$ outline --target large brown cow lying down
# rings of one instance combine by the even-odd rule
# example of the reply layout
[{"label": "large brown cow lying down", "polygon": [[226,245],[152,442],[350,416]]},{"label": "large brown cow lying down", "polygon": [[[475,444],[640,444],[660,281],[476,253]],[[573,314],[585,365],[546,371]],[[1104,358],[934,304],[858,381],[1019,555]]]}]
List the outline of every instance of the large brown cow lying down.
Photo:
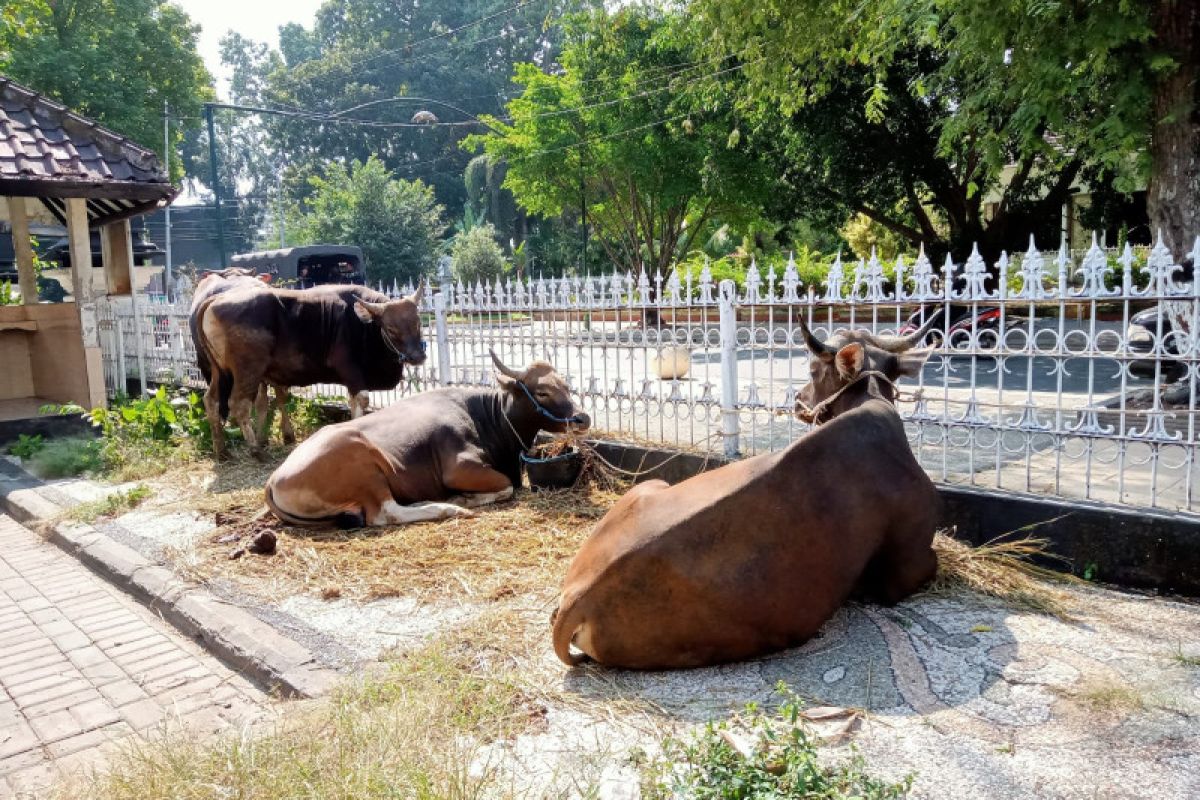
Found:
[{"label": "large brown cow lying down", "polygon": [[745,459],[671,486],[661,480],[642,483],[626,494],[599,523],[569,567],[552,624],[555,653],[570,666],[589,658],[606,665],[645,669],[694,667],[749,658],[800,644],[815,634],[856,588],[891,604],[919,589],[936,571],[936,556],[931,546],[940,501],[933,485],[914,458],[893,403],[893,380],[918,373],[930,352],[909,350],[926,333],[925,328],[903,339],[880,340],[856,332],[826,346],[804,329],[811,353],[812,380],[800,398],[822,424],[781,452]]},{"label": "large brown cow lying down", "polygon": [[568,387],[548,363],[537,360],[522,373],[505,367],[493,353],[500,389],[494,390],[443,388],[411,396],[368,416],[324,428],[298,446],[268,480],[266,492],[267,503],[278,518],[293,525],[358,527],[364,525],[395,525],[471,514],[469,509],[508,498],[520,483],[520,452],[530,446],[539,431],[587,430],[591,419],[575,407]]}]

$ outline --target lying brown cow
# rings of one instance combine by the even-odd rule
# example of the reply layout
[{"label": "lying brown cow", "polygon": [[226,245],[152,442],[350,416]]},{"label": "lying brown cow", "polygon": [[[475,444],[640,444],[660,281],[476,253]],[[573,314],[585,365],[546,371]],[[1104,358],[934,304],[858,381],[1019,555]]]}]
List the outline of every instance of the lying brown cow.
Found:
[{"label": "lying brown cow", "polygon": [[240,288],[206,299],[195,310],[201,332],[196,344],[211,363],[212,375],[204,403],[213,432],[214,452],[221,457],[225,445],[220,423],[220,396],[229,380],[229,412],[257,456],[262,448],[250,425],[250,408],[262,382],[285,387],[337,382],[348,388],[352,416],[357,417],[366,410],[368,391],[392,389],[400,382],[405,364],[420,365],[425,359],[419,310],[421,287],[412,296],[391,301],[387,296],[361,286],[331,285],[302,290]]},{"label": "lying brown cow", "polygon": [[661,480],[642,483],[626,494],[603,518],[570,565],[552,623],[554,649],[561,660],[572,666],[589,657],[605,665],[645,669],[694,667],[749,658],[799,644],[812,637],[856,588],[892,604],[916,591],[935,574],[937,560],[931,546],[939,504],[935,488],[913,456],[893,400],[895,379],[918,374],[930,352],[909,350],[927,333],[924,328],[903,339],[876,339],[863,333],[849,334],[831,346],[821,343],[805,328],[813,380],[802,391],[803,415],[820,425],[781,452],[745,459],[671,486]]},{"label": "lying brown cow", "polygon": [[271,476],[266,487],[266,502],[278,518],[294,525],[356,527],[366,525],[397,525],[470,514],[469,509],[508,498],[520,483],[520,453],[531,445],[539,431],[587,430],[591,420],[574,406],[568,387],[549,364],[538,360],[521,373],[505,367],[493,353],[500,389],[494,390],[443,388],[411,396],[370,415],[322,429],[298,446]]}]

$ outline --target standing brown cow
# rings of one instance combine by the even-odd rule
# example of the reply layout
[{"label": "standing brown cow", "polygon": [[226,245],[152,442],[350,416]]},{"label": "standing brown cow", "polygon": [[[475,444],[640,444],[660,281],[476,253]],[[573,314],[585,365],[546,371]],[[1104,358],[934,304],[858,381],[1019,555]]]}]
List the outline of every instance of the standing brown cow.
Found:
[{"label": "standing brown cow", "polygon": [[812,380],[801,393],[801,415],[820,425],[782,451],[742,460],[674,485],[652,480],[633,488],[603,518],[570,565],[552,623],[554,649],[561,660],[573,666],[588,657],[606,665],[646,669],[694,667],[749,658],[802,643],[815,634],[857,587],[889,604],[916,591],[935,574],[937,559],[931,545],[940,504],[936,490],[914,457],[894,405],[894,380],[918,374],[930,352],[910,350],[926,333],[925,328],[903,339],[878,339],[862,333],[848,334],[830,346],[816,340],[801,321],[811,355]]},{"label": "standing brown cow", "polygon": [[261,454],[261,445],[250,425],[250,409],[260,384],[268,382],[276,386],[307,386],[319,383],[340,383],[348,388],[352,416],[357,417],[367,409],[368,391],[392,389],[401,381],[404,365],[419,365],[426,361],[418,307],[423,289],[418,288],[412,296],[395,300],[362,286],[326,285],[305,290],[239,288],[204,300],[194,312],[200,327],[196,344],[211,363],[212,377],[204,402],[213,431],[214,450],[220,458],[225,447],[219,412],[223,382],[230,381],[229,410],[256,456]]}]

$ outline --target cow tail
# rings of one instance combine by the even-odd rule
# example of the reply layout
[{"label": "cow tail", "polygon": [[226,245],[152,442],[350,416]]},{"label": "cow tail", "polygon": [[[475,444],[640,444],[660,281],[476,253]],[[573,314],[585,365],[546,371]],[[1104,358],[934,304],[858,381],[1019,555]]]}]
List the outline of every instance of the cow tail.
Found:
[{"label": "cow tail", "polygon": [[211,296],[203,302],[194,315],[193,339],[197,354],[197,363],[206,380],[211,384],[217,380],[220,420],[225,421],[229,415],[229,402],[233,388],[233,374],[228,370],[219,368],[217,360],[213,356],[212,349],[203,330],[203,319],[211,303]]},{"label": "cow tail", "polygon": [[560,598],[560,605],[551,616],[553,645],[556,654],[564,664],[574,667],[590,659],[586,653],[573,654],[570,650],[571,642],[583,622],[579,618],[578,605],[575,601],[564,607]]}]

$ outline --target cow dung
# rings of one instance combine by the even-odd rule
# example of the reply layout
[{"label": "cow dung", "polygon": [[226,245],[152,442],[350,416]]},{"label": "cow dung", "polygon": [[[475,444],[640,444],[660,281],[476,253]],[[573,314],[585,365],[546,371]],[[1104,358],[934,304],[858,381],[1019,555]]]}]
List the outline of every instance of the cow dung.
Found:
[{"label": "cow dung", "polygon": [[263,530],[255,534],[247,548],[248,552],[263,555],[272,555],[276,552],[277,542],[277,536],[272,530]]}]

